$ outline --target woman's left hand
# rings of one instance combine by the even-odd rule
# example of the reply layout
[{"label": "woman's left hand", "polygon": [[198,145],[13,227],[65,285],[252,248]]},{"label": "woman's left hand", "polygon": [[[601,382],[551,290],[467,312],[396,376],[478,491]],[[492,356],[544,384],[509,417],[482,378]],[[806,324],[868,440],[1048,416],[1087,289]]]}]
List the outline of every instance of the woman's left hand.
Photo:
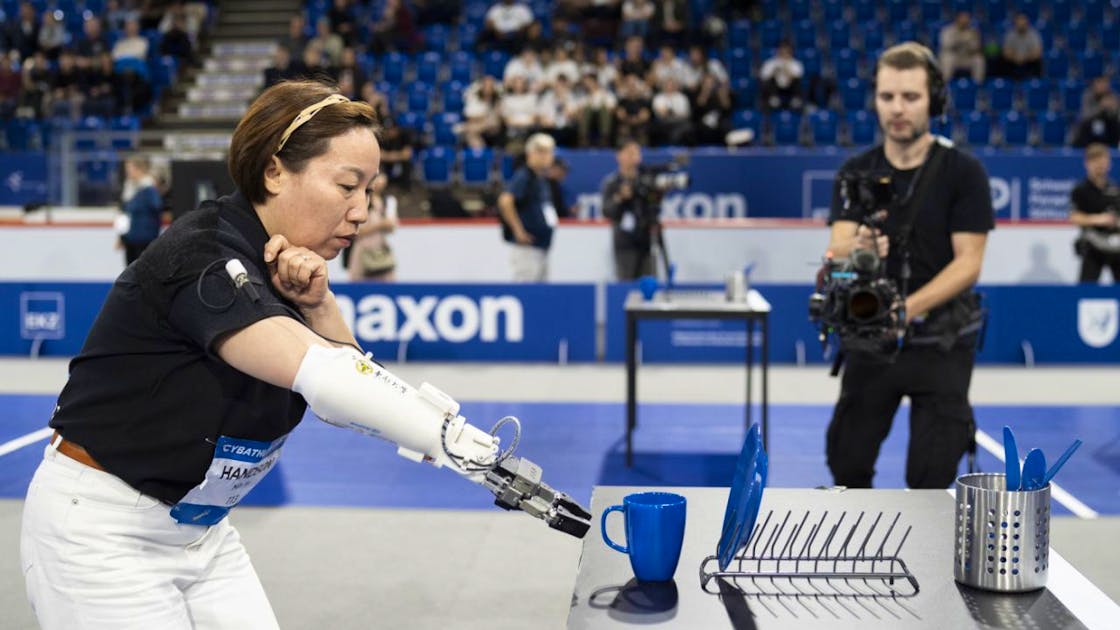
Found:
[{"label": "woman's left hand", "polygon": [[306,248],[293,245],[282,235],[273,235],[264,247],[264,259],[270,270],[271,281],[282,296],[296,304],[301,309],[315,309],[321,305],[329,294],[327,266],[326,261],[316,253]]}]

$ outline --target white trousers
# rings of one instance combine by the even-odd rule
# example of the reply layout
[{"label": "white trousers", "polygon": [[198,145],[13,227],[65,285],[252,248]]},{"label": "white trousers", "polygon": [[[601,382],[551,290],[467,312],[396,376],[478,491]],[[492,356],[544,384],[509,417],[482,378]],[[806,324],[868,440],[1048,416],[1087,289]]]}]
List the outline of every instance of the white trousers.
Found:
[{"label": "white trousers", "polygon": [[30,603],[43,630],[130,629],[202,630],[207,629],[278,629],[278,623],[238,533],[227,518],[212,527],[182,525],[170,518],[168,506],[135,490],[115,476],[86,466],[60,453],[50,444],[31,482],[24,508],[21,536],[21,562]]},{"label": "white trousers", "polygon": [[537,247],[517,244],[510,244],[510,261],[515,282],[543,282],[547,280],[548,271],[547,256],[547,251]]}]

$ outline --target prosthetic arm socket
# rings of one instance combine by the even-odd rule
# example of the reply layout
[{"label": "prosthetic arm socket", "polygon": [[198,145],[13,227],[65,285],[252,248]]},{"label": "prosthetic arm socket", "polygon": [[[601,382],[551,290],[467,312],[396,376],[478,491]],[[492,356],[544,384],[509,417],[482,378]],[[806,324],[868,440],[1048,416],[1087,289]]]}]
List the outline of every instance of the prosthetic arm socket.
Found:
[{"label": "prosthetic arm socket", "polygon": [[484,478],[485,471],[471,470],[491,466],[498,456],[499,439],[469,424],[458,413],[460,404],[426,382],[416,389],[352,348],[333,348],[311,345],[299,368],[292,389],[303,396],[314,413],[328,423],[384,439],[398,445],[398,454],[415,461],[428,461],[439,468],[446,465],[478,482]]}]

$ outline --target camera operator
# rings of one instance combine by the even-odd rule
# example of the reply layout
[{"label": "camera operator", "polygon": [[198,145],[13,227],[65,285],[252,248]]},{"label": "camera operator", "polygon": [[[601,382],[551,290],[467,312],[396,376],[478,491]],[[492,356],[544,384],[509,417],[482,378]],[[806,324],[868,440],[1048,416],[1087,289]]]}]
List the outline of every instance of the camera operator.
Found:
[{"label": "camera operator", "polygon": [[618,170],[608,175],[601,184],[602,206],[603,215],[611,221],[613,230],[614,256],[616,277],[621,281],[634,280],[642,276],[654,274],[654,262],[651,254],[652,244],[660,227],[658,219],[659,206],[658,199],[642,180],[640,171],[642,159],[641,146],[637,141],[629,140],[623,142],[616,152]]},{"label": "camera operator", "polygon": [[[945,105],[945,89],[940,68],[928,48],[909,41],[884,51],[876,66],[874,103],[885,141],[847,161],[840,172],[880,172],[890,175],[891,200],[886,208],[845,212],[838,181],[832,196],[830,254],[842,259],[858,249],[874,249],[886,260],[886,275],[897,283],[904,297],[905,336],[893,359],[868,352],[847,352],[840,396],[827,431],[827,460],[837,485],[870,488],[881,443],[886,438],[903,395],[911,398],[910,433],[905,479],[910,488],[945,488],[955,480],[961,455],[974,449],[974,421],[968,393],[982,314],[978,298],[970,290],[979,276],[988,233],[994,226],[988,179],[983,166],[973,157],[930,133],[930,119],[941,114]],[[861,223],[886,209],[882,234]]]},{"label": "camera operator", "polygon": [[1081,232],[1075,243],[1075,252],[1083,259],[1078,282],[1087,283],[1099,282],[1104,266],[1110,267],[1114,283],[1120,282],[1120,187],[1109,178],[1111,163],[1109,147],[1095,142],[1086,148],[1084,158],[1087,177],[1071,191],[1071,203],[1070,222],[1081,227]]}]

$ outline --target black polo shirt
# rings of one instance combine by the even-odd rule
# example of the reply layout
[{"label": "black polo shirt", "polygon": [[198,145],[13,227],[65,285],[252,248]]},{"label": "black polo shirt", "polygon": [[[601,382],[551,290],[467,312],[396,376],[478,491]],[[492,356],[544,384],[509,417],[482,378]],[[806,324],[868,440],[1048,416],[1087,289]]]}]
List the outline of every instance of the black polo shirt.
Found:
[{"label": "black polo shirt", "polygon": [[[922,287],[954,259],[951,235],[958,232],[985,233],[995,228],[988,177],[981,163],[974,157],[954,147],[940,144],[931,149],[945,152],[935,180],[929,185],[926,198],[913,200],[917,205],[909,241],[911,272],[907,290],[911,293]],[[886,159],[882,144],[848,159],[840,170],[890,174],[894,200],[905,199],[915,184],[918,168],[905,170],[895,169]],[[898,280],[901,274],[902,253],[896,244],[901,228],[901,209],[891,206],[883,229],[892,241],[887,263],[887,275]],[[859,221],[863,215],[845,215],[837,181],[834,187],[829,223],[838,220]]]},{"label": "black polo shirt", "polygon": [[[1071,201],[1074,208],[1079,211],[1086,214],[1097,214],[1109,212],[1120,213],[1120,187],[1110,180],[1103,189],[1098,187],[1090,179],[1084,179],[1071,192]],[[1115,228],[1100,226],[1093,226],[1088,229],[1106,236],[1120,231]]]},{"label": "black polo shirt", "polygon": [[[301,396],[239,372],[214,355],[214,343],[219,337],[270,316],[293,316],[293,306],[273,290],[262,255],[268,235],[249,202],[238,192],[215,201],[209,201],[172,224],[115,282],[79,353],[70,363],[70,375],[50,424],[66,438],[84,447],[100,465],[138,490],[173,505],[204,478],[220,436],[269,442],[290,432],[301,420],[307,405]],[[225,261],[236,257],[244,264],[261,300],[252,301],[244,290],[235,290],[224,269]]]}]

